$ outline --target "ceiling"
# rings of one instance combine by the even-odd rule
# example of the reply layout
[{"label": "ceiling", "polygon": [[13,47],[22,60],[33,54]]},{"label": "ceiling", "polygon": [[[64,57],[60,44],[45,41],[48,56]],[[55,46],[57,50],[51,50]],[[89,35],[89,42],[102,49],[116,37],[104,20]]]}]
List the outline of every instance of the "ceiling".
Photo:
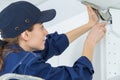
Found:
[{"label": "ceiling", "polygon": [[[21,1],[21,0],[0,0],[0,11],[5,8],[6,6],[13,2],[12,2]],[[37,6],[38,4],[41,4],[47,1],[47,0],[24,0],[24,1],[27,1],[32,3],[35,4]],[[23,0],[22,0],[23,1]]]}]

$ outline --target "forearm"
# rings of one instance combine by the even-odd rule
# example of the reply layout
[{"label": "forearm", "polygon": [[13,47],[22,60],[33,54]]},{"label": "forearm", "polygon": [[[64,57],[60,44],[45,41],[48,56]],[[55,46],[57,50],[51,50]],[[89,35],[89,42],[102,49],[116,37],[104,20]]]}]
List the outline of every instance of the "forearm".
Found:
[{"label": "forearm", "polygon": [[70,31],[66,33],[67,38],[68,36],[69,43],[70,43],[79,37],[90,29],[91,29],[91,25],[90,24],[86,24],[82,26]]},{"label": "forearm", "polygon": [[86,56],[91,62],[92,60],[92,59],[94,51],[95,44],[88,40],[87,39],[84,45],[82,56]]}]

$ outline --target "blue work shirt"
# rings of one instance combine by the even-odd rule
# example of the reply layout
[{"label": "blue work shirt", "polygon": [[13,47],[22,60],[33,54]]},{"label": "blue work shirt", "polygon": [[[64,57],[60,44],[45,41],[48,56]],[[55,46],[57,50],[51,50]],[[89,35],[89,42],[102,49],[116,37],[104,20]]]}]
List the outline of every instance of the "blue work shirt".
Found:
[{"label": "blue work shirt", "polygon": [[55,55],[59,55],[67,48],[69,44],[67,36],[64,34],[59,34],[56,32],[52,34],[48,34],[45,45],[45,49],[42,51],[32,51],[34,52],[25,51],[17,45],[16,44],[12,45],[10,45],[10,49],[17,49],[21,50],[17,52],[13,51],[8,52],[4,53],[4,66],[1,72],[0,71],[0,75],[2,75],[6,73],[14,73],[21,74],[30,75],[43,78],[43,79],[48,80],[92,80],[92,76],[94,72],[93,69],[91,62],[84,56],[80,57],[74,64],[72,67],[64,66],[53,67],[48,63],[45,62],[50,58]]}]

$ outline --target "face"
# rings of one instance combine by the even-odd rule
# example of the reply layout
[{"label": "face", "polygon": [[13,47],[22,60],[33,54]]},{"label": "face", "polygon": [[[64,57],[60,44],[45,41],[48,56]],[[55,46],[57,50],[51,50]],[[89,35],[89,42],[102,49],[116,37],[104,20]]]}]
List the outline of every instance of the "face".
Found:
[{"label": "face", "polygon": [[45,47],[45,41],[46,35],[49,33],[47,31],[42,24],[36,23],[38,24],[33,25],[33,30],[32,31],[28,31],[29,39],[27,40],[27,44],[31,50],[43,50]]}]

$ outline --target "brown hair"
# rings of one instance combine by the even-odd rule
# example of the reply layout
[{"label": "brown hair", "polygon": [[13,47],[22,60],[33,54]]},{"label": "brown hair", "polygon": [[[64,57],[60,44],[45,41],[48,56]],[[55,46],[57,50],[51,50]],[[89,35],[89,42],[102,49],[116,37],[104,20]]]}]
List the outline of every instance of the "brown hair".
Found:
[{"label": "brown hair", "polygon": [[[12,44],[18,44],[19,38],[19,36],[18,36],[14,38],[8,38],[2,39],[2,41],[6,41],[8,43],[6,45],[2,46],[0,46],[0,71],[1,71],[4,63],[3,58],[3,53],[6,52],[12,51],[16,51],[18,50],[13,50],[9,49],[9,47],[8,46]],[[31,27],[28,29],[26,30],[31,31],[33,30],[33,26]]]}]

